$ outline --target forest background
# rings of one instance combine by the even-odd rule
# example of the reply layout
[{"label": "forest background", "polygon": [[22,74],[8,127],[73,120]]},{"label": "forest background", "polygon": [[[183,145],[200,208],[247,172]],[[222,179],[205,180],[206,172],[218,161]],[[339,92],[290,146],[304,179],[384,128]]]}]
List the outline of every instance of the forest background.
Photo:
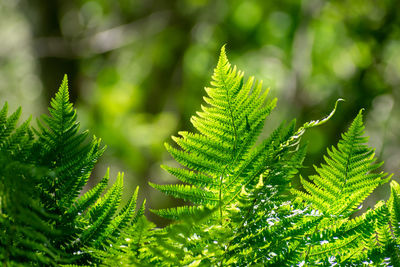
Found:
[{"label": "forest background", "polygon": [[[319,163],[326,148],[333,145],[361,108],[365,108],[366,134],[370,136],[369,145],[376,148],[376,156],[385,162],[382,169],[400,175],[400,2],[393,0],[376,1],[372,0],[332,1],[315,0],[307,1],[291,0],[275,1],[253,0],[172,0],[166,1],[144,0],[87,1],[81,0],[0,0],[0,105],[8,100],[11,110],[23,106],[23,118],[43,113],[57,90],[65,73],[69,75],[71,99],[77,109],[81,127],[102,138],[108,148],[94,172],[92,183],[101,177],[110,165],[112,177],[119,171],[125,171],[126,197],[138,184],[150,208],[163,208],[180,204],[147,186],[147,182],[170,183],[176,180],[160,168],[160,164],[175,165],[162,145],[180,130],[192,130],[189,119],[199,107],[222,44],[226,44],[231,63],[264,81],[264,85],[271,88],[271,95],[278,97],[278,105],[265,129],[265,135],[283,120],[297,119],[299,125],[307,121],[320,118],[329,113],[336,99],[343,98],[347,101],[340,104],[336,114],[326,125],[308,131],[303,140],[309,140],[308,156],[301,174],[306,177],[312,170],[311,164]],[[364,206],[389,197],[389,185],[384,185],[372,195]],[[167,223],[149,212],[148,217],[160,225]]]}]

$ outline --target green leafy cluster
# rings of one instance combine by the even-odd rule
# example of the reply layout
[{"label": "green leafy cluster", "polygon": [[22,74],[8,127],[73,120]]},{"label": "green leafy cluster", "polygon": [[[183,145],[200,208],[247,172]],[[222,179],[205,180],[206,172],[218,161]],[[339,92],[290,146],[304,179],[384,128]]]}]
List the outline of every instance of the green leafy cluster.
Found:
[{"label": "green leafy cluster", "polygon": [[0,224],[1,238],[0,259],[7,265],[21,264],[31,262],[48,265],[76,263],[83,264],[95,263],[95,258],[88,252],[89,248],[104,250],[113,245],[116,237],[121,237],[124,230],[131,227],[144,212],[136,212],[137,191],[125,205],[119,209],[123,187],[123,174],[119,174],[115,183],[107,190],[109,173],[92,189],[81,196],[79,194],[91,175],[92,169],[104,150],[97,138],[88,139],[88,132],[79,132],[79,124],[76,120],[76,112],[69,100],[67,81],[65,77],[56,96],[51,100],[50,116],[45,115],[37,122],[37,128],[30,127],[30,119],[17,128],[16,125],[22,110],[18,110],[8,117],[6,103],[0,113],[0,139],[1,189]]},{"label": "green leafy cluster", "polygon": [[252,77],[244,80],[244,74],[229,63],[223,47],[201,110],[191,120],[196,132],[179,132],[179,137],[172,137],[176,145],[166,144],[166,149],[182,167],[161,166],[180,180],[179,184],[149,184],[167,195],[185,200],[186,206],[151,211],[174,222],[166,227],[158,229],[144,217],[144,203],[137,208],[138,188],[125,206],[120,207],[123,184],[123,174],[119,174],[114,184],[107,190],[109,173],[92,189],[80,196],[83,186],[87,183],[93,168],[104,149],[96,137],[89,139],[87,131],[80,133],[75,111],[69,100],[66,77],[49,108],[50,115],[39,120],[36,127],[31,127],[29,120],[16,128],[20,110],[7,117],[7,103],[0,112],[0,232],[0,259],[8,265],[29,264],[49,265],[70,264],[80,265],[131,266],[328,266],[382,265],[400,266],[400,185],[391,180],[391,195],[388,201],[380,201],[374,207],[361,214],[357,214],[365,199],[379,186],[388,182],[392,176],[379,170],[383,163],[377,163],[373,149],[366,145],[368,138],[364,136],[363,116],[361,110],[337,144],[326,151],[325,163],[315,167],[316,174],[306,178],[300,177],[302,188],[293,188],[290,181],[299,174],[307,153],[307,145],[300,143],[305,130],[325,123],[334,115],[337,104],[329,115],[321,120],[308,122],[297,129],[295,121],[283,122],[266,138],[258,140],[267,119],[276,104],[276,99],[270,99],[266,89]]}]

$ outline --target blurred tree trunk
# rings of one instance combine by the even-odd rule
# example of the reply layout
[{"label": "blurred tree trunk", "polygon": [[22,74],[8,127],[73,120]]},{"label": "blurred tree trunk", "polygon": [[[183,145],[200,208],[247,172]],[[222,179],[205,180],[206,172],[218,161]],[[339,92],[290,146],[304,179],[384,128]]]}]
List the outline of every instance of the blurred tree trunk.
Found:
[{"label": "blurred tree trunk", "polygon": [[[64,40],[60,26],[60,17],[63,1],[57,0],[48,1],[40,0],[22,0],[20,3],[22,12],[26,15],[30,23],[33,42],[33,46],[34,52],[38,58],[40,70],[40,77],[42,81],[47,102],[53,97],[58,88],[61,83],[64,74],[67,74],[69,78],[70,96],[72,102],[75,102],[79,91],[79,84],[77,80],[78,66],[78,59],[72,55],[67,46],[59,46],[56,50],[60,52],[58,55],[55,53],[46,53],[45,49],[53,48],[58,43],[53,40]],[[71,4],[72,0],[67,2]],[[36,41],[41,40],[41,42]]]}]

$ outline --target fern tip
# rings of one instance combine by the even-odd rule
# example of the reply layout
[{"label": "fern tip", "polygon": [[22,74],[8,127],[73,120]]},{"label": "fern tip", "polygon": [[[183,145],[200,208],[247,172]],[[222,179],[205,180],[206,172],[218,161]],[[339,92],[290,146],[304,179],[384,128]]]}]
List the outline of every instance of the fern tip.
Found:
[{"label": "fern tip", "polygon": [[228,43],[224,43],[221,48],[221,50],[220,48],[221,53],[225,53],[227,44]]},{"label": "fern tip", "polygon": [[397,181],[393,180],[390,182],[390,186],[393,187],[397,187],[395,188],[399,187],[399,185]]},{"label": "fern tip", "polygon": [[149,181],[148,184],[149,186],[157,190],[158,190],[158,184],[156,184],[152,182]]},{"label": "fern tip", "polygon": [[68,78],[67,74],[64,74],[62,82],[60,88],[60,90],[65,89],[68,91]]},{"label": "fern tip", "polygon": [[134,198],[138,198],[137,197],[139,190],[139,186],[136,186],[135,190],[134,191],[134,195],[133,193]]},{"label": "fern tip", "polygon": [[225,46],[227,45],[224,45],[221,47],[219,59],[217,65],[217,69],[223,69],[228,63],[229,65],[229,63],[226,53]]}]

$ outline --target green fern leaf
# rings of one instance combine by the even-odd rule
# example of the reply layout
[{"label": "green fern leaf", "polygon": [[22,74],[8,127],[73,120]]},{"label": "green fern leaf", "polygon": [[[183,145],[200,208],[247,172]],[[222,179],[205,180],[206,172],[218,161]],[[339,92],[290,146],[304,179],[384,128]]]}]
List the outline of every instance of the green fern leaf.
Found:
[{"label": "green fern leaf", "polygon": [[[137,219],[135,212],[137,195],[133,196],[129,203],[117,213],[121,200],[123,184],[123,175],[118,175],[117,180],[111,188],[101,197],[107,186],[109,178],[109,170],[99,184],[79,198],[78,196],[91,175],[92,170],[98,159],[102,154],[105,148],[101,146],[101,140],[94,137],[88,141],[88,131],[80,132],[76,112],[69,100],[67,77],[65,76],[59,90],[51,101],[51,106],[49,110],[50,116],[43,116],[34,132],[37,137],[30,151],[34,154],[30,157],[37,165],[50,170],[48,174],[42,176],[37,187],[41,192],[40,200],[46,211],[54,216],[49,220],[60,234],[53,237],[52,242],[56,248],[63,250],[67,258],[72,258],[71,262],[90,263],[94,258],[88,253],[84,252],[84,247],[89,246],[96,250],[100,249],[104,250],[116,241],[112,238],[117,238],[130,222]],[[27,127],[27,137],[33,138],[32,134]],[[5,111],[0,111],[0,121],[2,115]],[[56,262],[62,263],[62,259]]]},{"label": "green fern leaf", "polygon": [[119,213],[118,215],[114,217],[112,221],[107,227],[103,235],[99,237],[96,241],[97,244],[101,244],[102,242],[108,238],[115,238],[119,236],[120,231],[122,231],[134,217],[134,215],[136,208],[136,202],[137,200],[139,187],[137,187],[134,193],[129,201]]},{"label": "green fern leaf", "polygon": [[370,173],[378,168],[384,163],[374,164],[375,160],[373,150],[364,145],[368,138],[362,137],[364,127],[362,121],[362,112],[360,111],[348,130],[342,137],[338,144],[338,148],[333,147],[324,158],[327,163],[315,168],[318,174],[310,177],[313,182],[309,182],[302,178],[301,181],[306,193],[294,189],[293,192],[317,209],[326,214],[338,216],[341,215],[347,216],[354,212],[366,197],[379,185],[387,182],[391,178],[385,173]]},{"label": "green fern leaf", "polygon": [[99,238],[104,239],[105,237],[101,236],[106,234],[105,230],[112,220],[115,213],[121,200],[123,185],[123,174],[118,174],[117,180],[111,188],[107,192],[104,196],[98,199],[94,206],[91,207],[86,214],[89,220],[89,224],[82,234],[79,242],[82,244],[92,244],[96,242]]},{"label": "green fern leaf", "polygon": [[391,196],[388,202],[388,205],[390,213],[390,220],[393,232],[395,238],[395,242],[399,245],[400,245],[400,188],[399,184],[395,181],[391,181]]},{"label": "green fern leaf", "polygon": [[[173,259],[167,265],[178,261],[180,265],[191,264],[231,264],[236,265],[295,262],[301,254],[294,252],[303,234],[317,224],[317,220],[303,220],[303,215],[290,217],[290,214],[298,212],[285,202],[290,199],[288,187],[291,179],[301,166],[305,153],[305,147],[297,145],[306,129],[323,124],[332,117],[336,109],[337,101],[333,111],[323,120],[306,123],[296,131],[295,121],[283,123],[266,139],[256,146],[256,142],[264,126],[264,121],[276,104],[276,99],[267,100],[268,90],[263,90],[261,82],[256,82],[252,76],[245,82],[242,72],[231,66],[228,61],[223,47],[212,78],[211,88],[206,88],[207,95],[204,99],[206,103],[191,121],[199,133],[179,132],[180,137],[172,137],[178,147],[166,144],[166,150],[185,168],[162,167],[186,184],[164,185],[149,184],[153,187],[168,195],[188,201],[195,205],[152,211],[161,216],[182,221],[165,230],[164,237],[152,251],[159,257]],[[194,226],[190,221],[206,210],[214,211],[207,215],[207,220],[201,220]],[[276,213],[281,224],[271,227],[265,218],[273,218]],[[275,259],[268,259],[268,253],[273,253],[283,250]],[[289,233],[297,233],[291,237],[286,235],[283,230],[291,227]],[[247,259],[250,247],[258,252]],[[190,247],[190,252],[184,253],[179,249]],[[244,191],[249,192],[247,197],[242,196]],[[305,241],[300,249],[305,250]],[[267,244],[271,238],[274,244]],[[219,214],[212,214],[218,210]]]},{"label": "green fern leaf", "polygon": [[[230,192],[226,187],[234,173],[237,165],[241,163],[254,144],[264,124],[264,120],[275,106],[277,100],[266,101],[268,90],[263,90],[261,82],[256,82],[253,77],[244,82],[243,73],[230,65],[228,61],[223,47],[211,81],[212,88],[205,88],[208,95],[204,99],[208,106],[202,106],[202,111],[197,113],[197,116],[192,117],[191,122],[200,134],[184,132],[180,132],[180,137],[172,137],[180,149],[175,148],[166,144],[167,151],[186,169],[163,167],[168,171],[184,182],[194,185],[167,185],[159,186],[151,184],[155,188],[175,197],[182,198],[196,204],[220,205]],[[157,214],[176,217],[179,213],[171,214],[167,212],[159,212]],[[233,182],[237,185],[240,184],[242,179],[237,179]]]},{"label": "green fern leaf", "polygon": [[[307,181],[301,177],[301,182],[306,192],[291,190],[295,195],[322,213],[325,219],[314,228],[314,234],[310,237],[312,241],[308,246],[305,256],[305,261],[314,264],[321,260],[327,263],[334,258],[333,262],[348,262],[366,256],[364,246],[373,234],[374,225],[377,219],[367,214],[348,222],[347,217],[354,213],[367,196],[378,186],[388,181],[391,177],[384,173],[371,173],[382,165],[382,163],[375,163],[374,152],[364,144],[369,138],[363,137],[364,129],[361,110],[345,134],[344,133],[336,148],[328,149],[328,156],[324,157],[326,164],[322,164],[321,167],[315,167],[317,174],[310,177],[313,182]],[[379,230],[385,232],[384,227]],[[325,242],[323,246],[319,244]]]},{"label": "green fern leaf", "polygon": [[67,212],[68,216],[72,216],[74,217],[84,212],[98,200],[103,192],[106,188],[108,184],[109,178],[109,170],[108,168],[106,174],[104,177],[95,187],[88,191],[80,198],[74,203]]},{"label": "green fern leaf", "polygon": [[0,123],[5,126],[3,126],[0,130],[0,140],[3,140],[1,144],[3,147],[4,143],[4,139],[5,141],[11,134],[15,128],[21,114],[21,108],[18,108],[12,115],[7,118],[8,105],[6,102],[5,104],[0,112]]},{"label": "green fern leaf", "polygon": [[55,212],[61,214],[70,207],[87,181],[94,165],[105,149],[99,146],[100,141],[95,139],[88,143],[85,141],[87,137],[87,132],[79,133],[79,123],[76,121],[77,117],[76,112],[69,100],[68,83],[66,75],[56,95],[51,101],[51,107],[49,108],[50,116],[42,116],[42,120],[47,126],[38,121],[38,129],[33,129],[38,137],[35,150],[39,151],[38,159],[39,163],[50,168],[56,172],[56,178],[52,180],[45,178],[48,181],[43,181],[43,189],[44,198],[48,200],[47,206],[52,208],[51,212]]},{"label": "green fern leaf", "polygon": [[33,143],[33,139],[29,127],[29,120],[18,127],[16,126],[22,109],[19,109],[7,118],[7,111],[8,107],[6,103],[0,112],[0,224],[0,260],[4,265],[11,266],[20,266],[30,262],[34,262],[42,265],[55,266],[64,253],[53,246],[50,237],[59,235],[52,225],[48,222],[52,216],[45,212],[41,205],[38,193],[36,189],[41,176],[48,173],[47,169],[38,168],[28,162],[30,155],[29,153]]}]

